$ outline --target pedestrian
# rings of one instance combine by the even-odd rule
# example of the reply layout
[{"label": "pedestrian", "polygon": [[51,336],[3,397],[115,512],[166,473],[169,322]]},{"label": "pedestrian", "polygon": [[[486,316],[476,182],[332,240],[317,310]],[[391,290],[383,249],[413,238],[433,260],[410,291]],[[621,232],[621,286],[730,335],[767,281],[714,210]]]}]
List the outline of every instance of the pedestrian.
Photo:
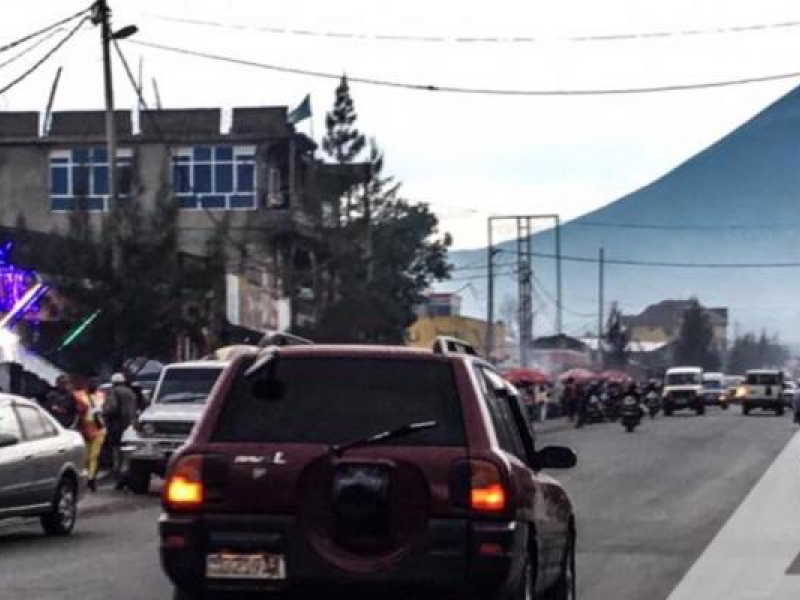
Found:
[{"label": "pedestrian", "polygon": [[566,381],[566,383],[562,393],[562,401],[564,409],[570,421],[574,420],[576,415],[578,403],[578,398],[580,391],[574,379],[570,377]]},{"label": "pedestrian", "polygon": [[83,435],[87,449],[87,459],[88,487],[90,491],[95,492],[99,458],[106,436],[103,414],[104,396],[99,389],[99,380],[94,375],[87,380],[86,390],[79,390],[75,395],[77,403],[79,417],[78,422],[78,430]]},{"label": "pedestrian", "polygon": [[547,418],[549,394],[546,384],[539,384],[536,388],[535,397],[535,401],[537,408],[537,414],[540,422],[545,422]]},{"label": "pedestrian", "polygon": [[78,418],[77,404],[73,393],[72,384],[68,376],[64,374],[57,376],[55,388],[48,392],[45,398],[44,407],[64,428],[74,428]]},{"label": "pedestrian", "polygon": [[105,420],[108,443],[111,449],[112,461],[112,472],[116,482],[116,489],[121,491],[125,486],[125,475],[123,471],[123,459],[121,446],[122,436],[125,430],[134,423],[137,417],[138,400],[135,392],[131,389],[122,373],[114,373],[111,379],[112,387],[107,396],[103,405],[103,415]]}]

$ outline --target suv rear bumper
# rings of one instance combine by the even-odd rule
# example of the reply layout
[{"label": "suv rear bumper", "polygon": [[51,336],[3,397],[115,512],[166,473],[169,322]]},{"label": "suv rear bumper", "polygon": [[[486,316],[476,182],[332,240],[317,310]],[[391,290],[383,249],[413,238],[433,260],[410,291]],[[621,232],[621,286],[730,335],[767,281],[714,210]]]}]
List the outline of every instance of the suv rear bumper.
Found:
[{"label": "suv rear bumper", "polygon": [[[517,523],[468,521],[464,519],[430,519],[425,533],[407,555],[383,569],[367,574],[346,571],[327,562],[306,542],[301,526],[293,516],[233,515],[212,514],[198,515],[164,514],[159,521],[161,561],[165,572],[176,587],[191,592],[215,591],[254,592],[290,588],[297,589],[339,586],[349,588],[433,589],[469,595],[506,589],[517,580],[521,572],[527,544],[527,528]],[[205,579],[205,561],[207,553],[221,550],[246,553],[268,552],[285,556],[287,579],[283,581],[233,580]]]},{"label": "suv rear bumper", "polygon": [[773,398],[747,398],[742,400],[742,406],[752,409],[757,408],[768,410],[773,410],[785,408],[786,404],[785,399],[778,397]]}]

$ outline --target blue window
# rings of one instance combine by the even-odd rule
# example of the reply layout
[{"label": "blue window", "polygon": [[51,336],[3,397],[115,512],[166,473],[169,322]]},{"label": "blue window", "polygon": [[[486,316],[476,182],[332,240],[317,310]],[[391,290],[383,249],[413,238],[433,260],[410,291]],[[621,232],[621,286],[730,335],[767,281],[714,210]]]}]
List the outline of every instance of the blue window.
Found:
[{"label": "blue window", "polygon": [[[109,179],[108,155],[105,146],[95,146],[52,151],[50,155],[50,187],[51,207],[52,211],[68,211],[80,208],[91,211],[103,211],[108,209]],[[117,157],[117,194],[120,199],[130,195],[132,188],[132,151],[128,149],[119,149]]]},{"label": "blue window", "polygon": [[239,164],[237,167],[237,192],[250,192],[254,191],[254,164]]},{"label": "blue window", "polygon": [[174,150],[172,160],[173,189],[180,207],[189,210],[251,210],[256,208],[255,153],[255,148],[251,146],[214,145],[179,148]]},{"label": "blue window", "polygon": [[228,193],[233,192],[233,168],[232,164],[218,163],[215,166],[214,176],[215,174],[215,191],[219,193]]}]

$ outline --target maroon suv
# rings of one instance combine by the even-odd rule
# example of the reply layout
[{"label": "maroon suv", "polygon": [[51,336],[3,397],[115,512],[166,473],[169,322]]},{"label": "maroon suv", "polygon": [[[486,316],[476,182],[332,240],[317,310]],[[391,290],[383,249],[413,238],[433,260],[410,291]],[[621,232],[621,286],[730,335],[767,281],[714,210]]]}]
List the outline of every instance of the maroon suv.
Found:
[{"label": "maroon suv", "polygon": [[296,346],[255,351],[236,358],[222,375],[210,397],[207,409],[186,445],[172,458],[163,494],[164,513],[160,521],[162,567],[175,585],[175,599],[204,599],[276,592],[323,597],[356,592],[452,592],[462,598],[574,599],[575,523],[571,504],[563,488],[541,469],[573,467],[576,455],[568,448],[550,447],[535,451],[533,435],[517,393],[485,360],[462,353],[422,351],[396,347]]}]

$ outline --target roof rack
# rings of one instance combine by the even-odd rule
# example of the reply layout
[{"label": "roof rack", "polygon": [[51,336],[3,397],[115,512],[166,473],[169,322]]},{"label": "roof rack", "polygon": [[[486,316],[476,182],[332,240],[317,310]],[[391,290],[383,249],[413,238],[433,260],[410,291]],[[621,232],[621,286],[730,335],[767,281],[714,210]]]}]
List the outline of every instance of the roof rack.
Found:
[{"label": "roof rack", "polygon": [[432,349],[435,354],[452,355],[464,354],[472,356],[479,356],[476,350],[472,345],[465,341],[454,337],[446,336],[438,336],[434,341]]},{"label": "roof rack", "polygon": [[259,342],[257,347],[264,348],[274,346],[282,347],[286,346],[307,345],[312,345],[315,343],[308,339],[285,332],[276,332],[269,334],[265,334]]}]

